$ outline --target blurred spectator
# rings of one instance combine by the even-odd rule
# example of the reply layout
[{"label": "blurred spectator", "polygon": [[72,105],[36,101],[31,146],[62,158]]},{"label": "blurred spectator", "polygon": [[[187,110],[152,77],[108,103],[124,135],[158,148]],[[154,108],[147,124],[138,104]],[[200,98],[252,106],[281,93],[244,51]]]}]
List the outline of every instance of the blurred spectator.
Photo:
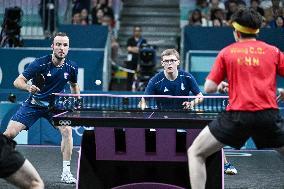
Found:
[{"label": "blurred spectator", "polygon": [[209,8],[207,0],[196,0],[196,9],[199,9],[202,15],[202,17],[206,18],[207,20],[209,17]]},{"label": "blurred spectator", "polygon": [[282,16],[277,16],[275,20],[276,28],[283,28],[284,26],[284,17]]},{"label": "blurred spectator", "polygon": [[233,13],[234,14],[238,9],[238,1],[236,0],[229,0],[228,3],[228,7],[226,16],[226,20],[229,21]]},{"label": "blurred spectator", "polygon": [[72,15],[74,15],[74,13],[79,12],[81,12],[82,9],[86,9],[89,10],[90,4],[90,0],[72,0],[73,2]]},{"label": "blurred spectator", "polygon": [[43,26],[44,34],[46,37],[50,37],[55,31],[56,25],[57,15],[57,11],[55,10],[58,6],[58,0],[41,0],[39,6],[39,12],[42,22]]},{"label": "blurred spectator", "polygon": [[104,13],[104,15],[107,15],[113,19],[114,19],[114,16],[113,11],[109,3],[108,2],[110,1],[106,0],[98,0],[97,9],[102,9]]},{"label": "blurred spectator", "polygon": [[206,19],[202,17],[202,14],[200,10],[198,9],[194,9],[196,10],[193,10],[191,14],[188,15],[188,25],[191,26],[207,26],[207,21]]},{"label": "blurred spectator", "polygon": [[81,16],[80,12],[76,12],[78,13],[74,13],[74,15],[72,17],[72,24],[77,25],[81,25]]},{"label": "blurred spectator", "polygon": [[[246,2],[249,0],[234,0],[232,1],[236,1],[236,4],[239,5],[241,4],[242,5],[246,6]],[[224,4],[225,6],[225,10],[228,10],[229,9],[229,5],[232,0],[227,0],[226,0]]]},{"label": "blurred spectator", "polygon": [[81,19],[81,25],[88,25],[89,23],[89,14],[87,9],[85,8],[83,8],[80,13]]},{"label": "blurred spectator", "polygon": [[284,28],[284,17],[282,16],[277,16],[276,18],[269,23],[268,27],[273,28]]},{"label": "blurred spectator", "polygon": [[251,0],[250,2],[251,8],[255,10],[262,16],[264,16],[264,9],[260,7],[260,0]]},{"label": "blurred spectator", "polygon": [[212,26],[215,27],[222,27],[223,25],[223,23],[221,19],[217,18],[216,18],[212,20]]},{"label": "blurred spectator", "polygon": [[[142,45],[147,43],[146,38],[145,40],[142,36],[142,29],[140,26],[137,26],[133,27],[133,36],[128,39],[127,44],[127,49],[128,53],[127,60],[127,68],[129,69],[136,70],[137,68],[139,57],[140,47],[141,49]],[[132,90],[132,86],[134,79],[134,75],[130,73],[128,73],[127,80],[127,90]]]},{"label": "blurred spectator", "polygon": [[104,15],[102,21],[102,25],[108,26],[109,32],[110,32],[111,48],[111,59],[115,62],[117,62],[118,57],[118,53],[119,49],[120,48],[116,38],[114,28],[112,26],[112,18],[108,15]]},{"label": "blurred spectator", "polygon": [[1,24],[2,28],[0,34],[0,47],[22,47],[23,45],[23,41],[21,35],[21,20],[23,13],[22,9],[19,7],[11,7],[5,9],[5,12],[2,25]]},{"label": "blurred spectator", "polygon": [[100,20],[102,20],[101,24],[105,26],[108,26],[109,31],[113,34],[114,34],[114,29],[111,24],[112,24],[112,18],[108,15],[103,15],[102,19]]},{"label": "blurred spectator", "polygon": [[225,10],[225,6],[224,3],[218,0],[210,0],[209,6],[210,10],[215,9],[220,9]]},{"label": "blurred spectator", "polygon": [[112,20],[112,27],[114,24],[114,15],[113,11],[111,7],[111,3],[108,3],[112,1],[102,0],[92,0],[92,10],[91,8],[92,22],[94,24],[96,24],[95,21],[98,20],[97,15],[98,10],[102,10],[103,11],[103,15],[105,15],[109,16]]},{"label": "blurred spectator", "polygon": [[282,6],[280,6],[280,0],[271,0],[272,5],[271,7],[264,10],[264,12],[265,18],[267,23],[269,23],[273,20],[278,16],[284,16],[284,10]]},{"label": "blurred spectator", "polygon": [[104,14],[102,9],[98,9],[96,13],[96,15],[94,18],[92,15],[92,24],[94,24],[101,25],[103,21]]},{"label": "blurred spectator", "polygon": [[212,9],[211,12],[210,20],[208,24],[209,26],[213,26],[213,20],[217,19],[220,20],[221,20],[222,26],[226,26],[227,24],[226,20],[225,19],[225,14],[224,10],[219,8],[214,8],[216,9]]},{"label": "blurred spectator", "polygon": [[243,9],[247,8],[246,5],[247,4],[243,1],[239,1],[241,2],[238,2],[238,9]]}]

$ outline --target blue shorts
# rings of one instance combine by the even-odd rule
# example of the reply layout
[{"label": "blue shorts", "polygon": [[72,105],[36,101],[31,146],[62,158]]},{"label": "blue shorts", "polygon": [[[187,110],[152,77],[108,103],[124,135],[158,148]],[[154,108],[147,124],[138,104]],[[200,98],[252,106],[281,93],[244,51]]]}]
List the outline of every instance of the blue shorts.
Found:
[{"label": "blue shorts", "polygon": [[19,122],[26,126],[25,130],[29,130],[30,127],[40,118],[45,118],[52,124],[53,124],[52,119],[53,114],[49,111],[49,109],[45,107],[41,107],[33,105],[27,102],[24,102],[17,112],[13,116],[11,119],[11,120]]}]

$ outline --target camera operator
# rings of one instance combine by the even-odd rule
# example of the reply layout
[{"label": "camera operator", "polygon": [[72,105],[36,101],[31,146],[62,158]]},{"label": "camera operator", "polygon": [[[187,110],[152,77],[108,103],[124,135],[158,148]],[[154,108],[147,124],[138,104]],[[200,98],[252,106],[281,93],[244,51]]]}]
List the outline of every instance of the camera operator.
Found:
[{"label": "camera operator", "polygon": [[23,46],[23,44],[22,39],[20,34],[21,28],[21,23],[20,25],[22,14],[22,9],[18,7],[11,7],[5,9],[5,13],[2,25],[2,28],[0,36],[0,47],[18,47]]},{"label": "camera operator", "polygon": [[[142,45],[147,43],[146,38],[145,40],[142,36],[142,29],[140,26],[136,26],[134,27],[133,28],[133,36],[128,39],[127,44],[127,49],[128,53],[127,58],[127,68],[132,70],[136,70],[137,68],[137,64],[138,64],[140,48],[142,47]],[[127,80],[127,90],[131,90],[134,77],[134,74],[130,73],[128,73]]]}]

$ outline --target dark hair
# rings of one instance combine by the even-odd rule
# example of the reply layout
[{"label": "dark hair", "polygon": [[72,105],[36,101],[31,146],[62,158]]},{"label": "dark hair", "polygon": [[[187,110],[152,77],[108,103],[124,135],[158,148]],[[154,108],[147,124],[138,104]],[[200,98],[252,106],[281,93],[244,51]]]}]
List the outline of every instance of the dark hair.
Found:
[{"label": "dark hair", "polygon": [[134,31],[137,27],[138,28],[142,31],[142,27],[139,25],[134,25],[133,28]]},{"label": "dark hair", "polygon": [[[258,29],[261,27],[262,23],[262,16],[255,10],[251,8],[243,8],[245,9],[240,9],[235,13],[232,15],[231,19],[231,23],[234,22],[236,22],[241,25],[246,27],[254,29]],[[256,34],[248,34],[240,32],[241,33],[241,37],[244,38],[256,37]]]},{"label": "dark hair", "polygon": [[[191,13],[189,19],[190,23],[200,22],[201,24],[202,20],[202,14],[200,10],[201,9],[194,9]],[[199,17],[199,19],[197,20],[192,16],[196,13],[197,13]]]},{"label": "dark hair", "polygon": [[59,36],[63,37],[67,36],[68,37],[66,33],[64,32],[59,32],[55,33],[52,39],[52,44],[53,42],[55,37]]},{"label": "dark hair", "polygon": [[217,8],[213,8],[215,9],[211,9],[211,15],[210,19],[213,20],[217,18],[221,19],[222,18],[217,17],[216,14],[216,13],[221,12],[223,15],[224,17],[224,13],[223,9]]},{"label": "dark hair", "polygon": [[[280,15],[276,16],[274,20],[275,25],[276,29],[278,27],[277,24],[277,19],[280,18],[282,19],[283,23],[284,21],[284,17]],[[283,24],[283,26],[280,26],[283,28],[284,27],[284,23]]]},{"label": "dark hair", "polygon": [[257,2],[259,5],[260,1],[261,0],[251,0],[250,3],[255,2]]}]

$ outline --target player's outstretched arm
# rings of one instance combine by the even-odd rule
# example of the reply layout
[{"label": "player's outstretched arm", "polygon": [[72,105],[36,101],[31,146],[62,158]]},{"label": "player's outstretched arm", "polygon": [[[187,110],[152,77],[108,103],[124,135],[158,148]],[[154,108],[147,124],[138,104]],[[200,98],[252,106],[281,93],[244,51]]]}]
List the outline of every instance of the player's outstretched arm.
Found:
[{"label": "player's outstretched arm", "polygon": [[147,104],[145,98],[142,97],[138,105],[138,109],[139,107],[142,111],[143,110],[147,108]]},{"label": "player's outstretched arm", "polygon": [[80,88],[78,84],[79,83],[74,83],[70,82],[70,87],[71,93],[76,94],[80,94]]},{"label": "player's outstretched arm", "polygon": [[204,91],[207,93],[213,93],[217,92],[217,85],[214,81],[210,80],[207,79],[205,82],[204,87]]},{"label": "player's outstretched arm", "polygon": [[36,86],[34,85],[29,85],[27,84],[27,80],[21,73],[15,80],[13,84],[14,84],[15,87],[21,90],[24,90],[34,94],[35,93],[41,90]]},{"label": "player's outstretched arm", "polygon": [[[70,87],[71,93],[76,94],[80,94],[80,88],[78,84],[79,83],[74,83],[70,82]],[[75,96],[75,101],[74,108],[77,109],[81,108],[82,106],[82,100],[80,96],[76,97]]]},{"label": "player's outstretched arm", "polygon": [[195,99],[191,101],[187,101],[183,102],[184,109],[193,109],[194,107],[195,106],[203,102],[204,98],[202,98],[203,94],[200,92],[201,93],[197,94]]},{"label": "player's outstretched arm", "polygon": [[214,81],[210,80],[207,79],[204,85],[204,89],[206,93],[214,93],[218,91],[218,92],[223,93],[228,93],[229,91],[229,85],[228,83],[223,81],[221,82],[217,85]]}]

